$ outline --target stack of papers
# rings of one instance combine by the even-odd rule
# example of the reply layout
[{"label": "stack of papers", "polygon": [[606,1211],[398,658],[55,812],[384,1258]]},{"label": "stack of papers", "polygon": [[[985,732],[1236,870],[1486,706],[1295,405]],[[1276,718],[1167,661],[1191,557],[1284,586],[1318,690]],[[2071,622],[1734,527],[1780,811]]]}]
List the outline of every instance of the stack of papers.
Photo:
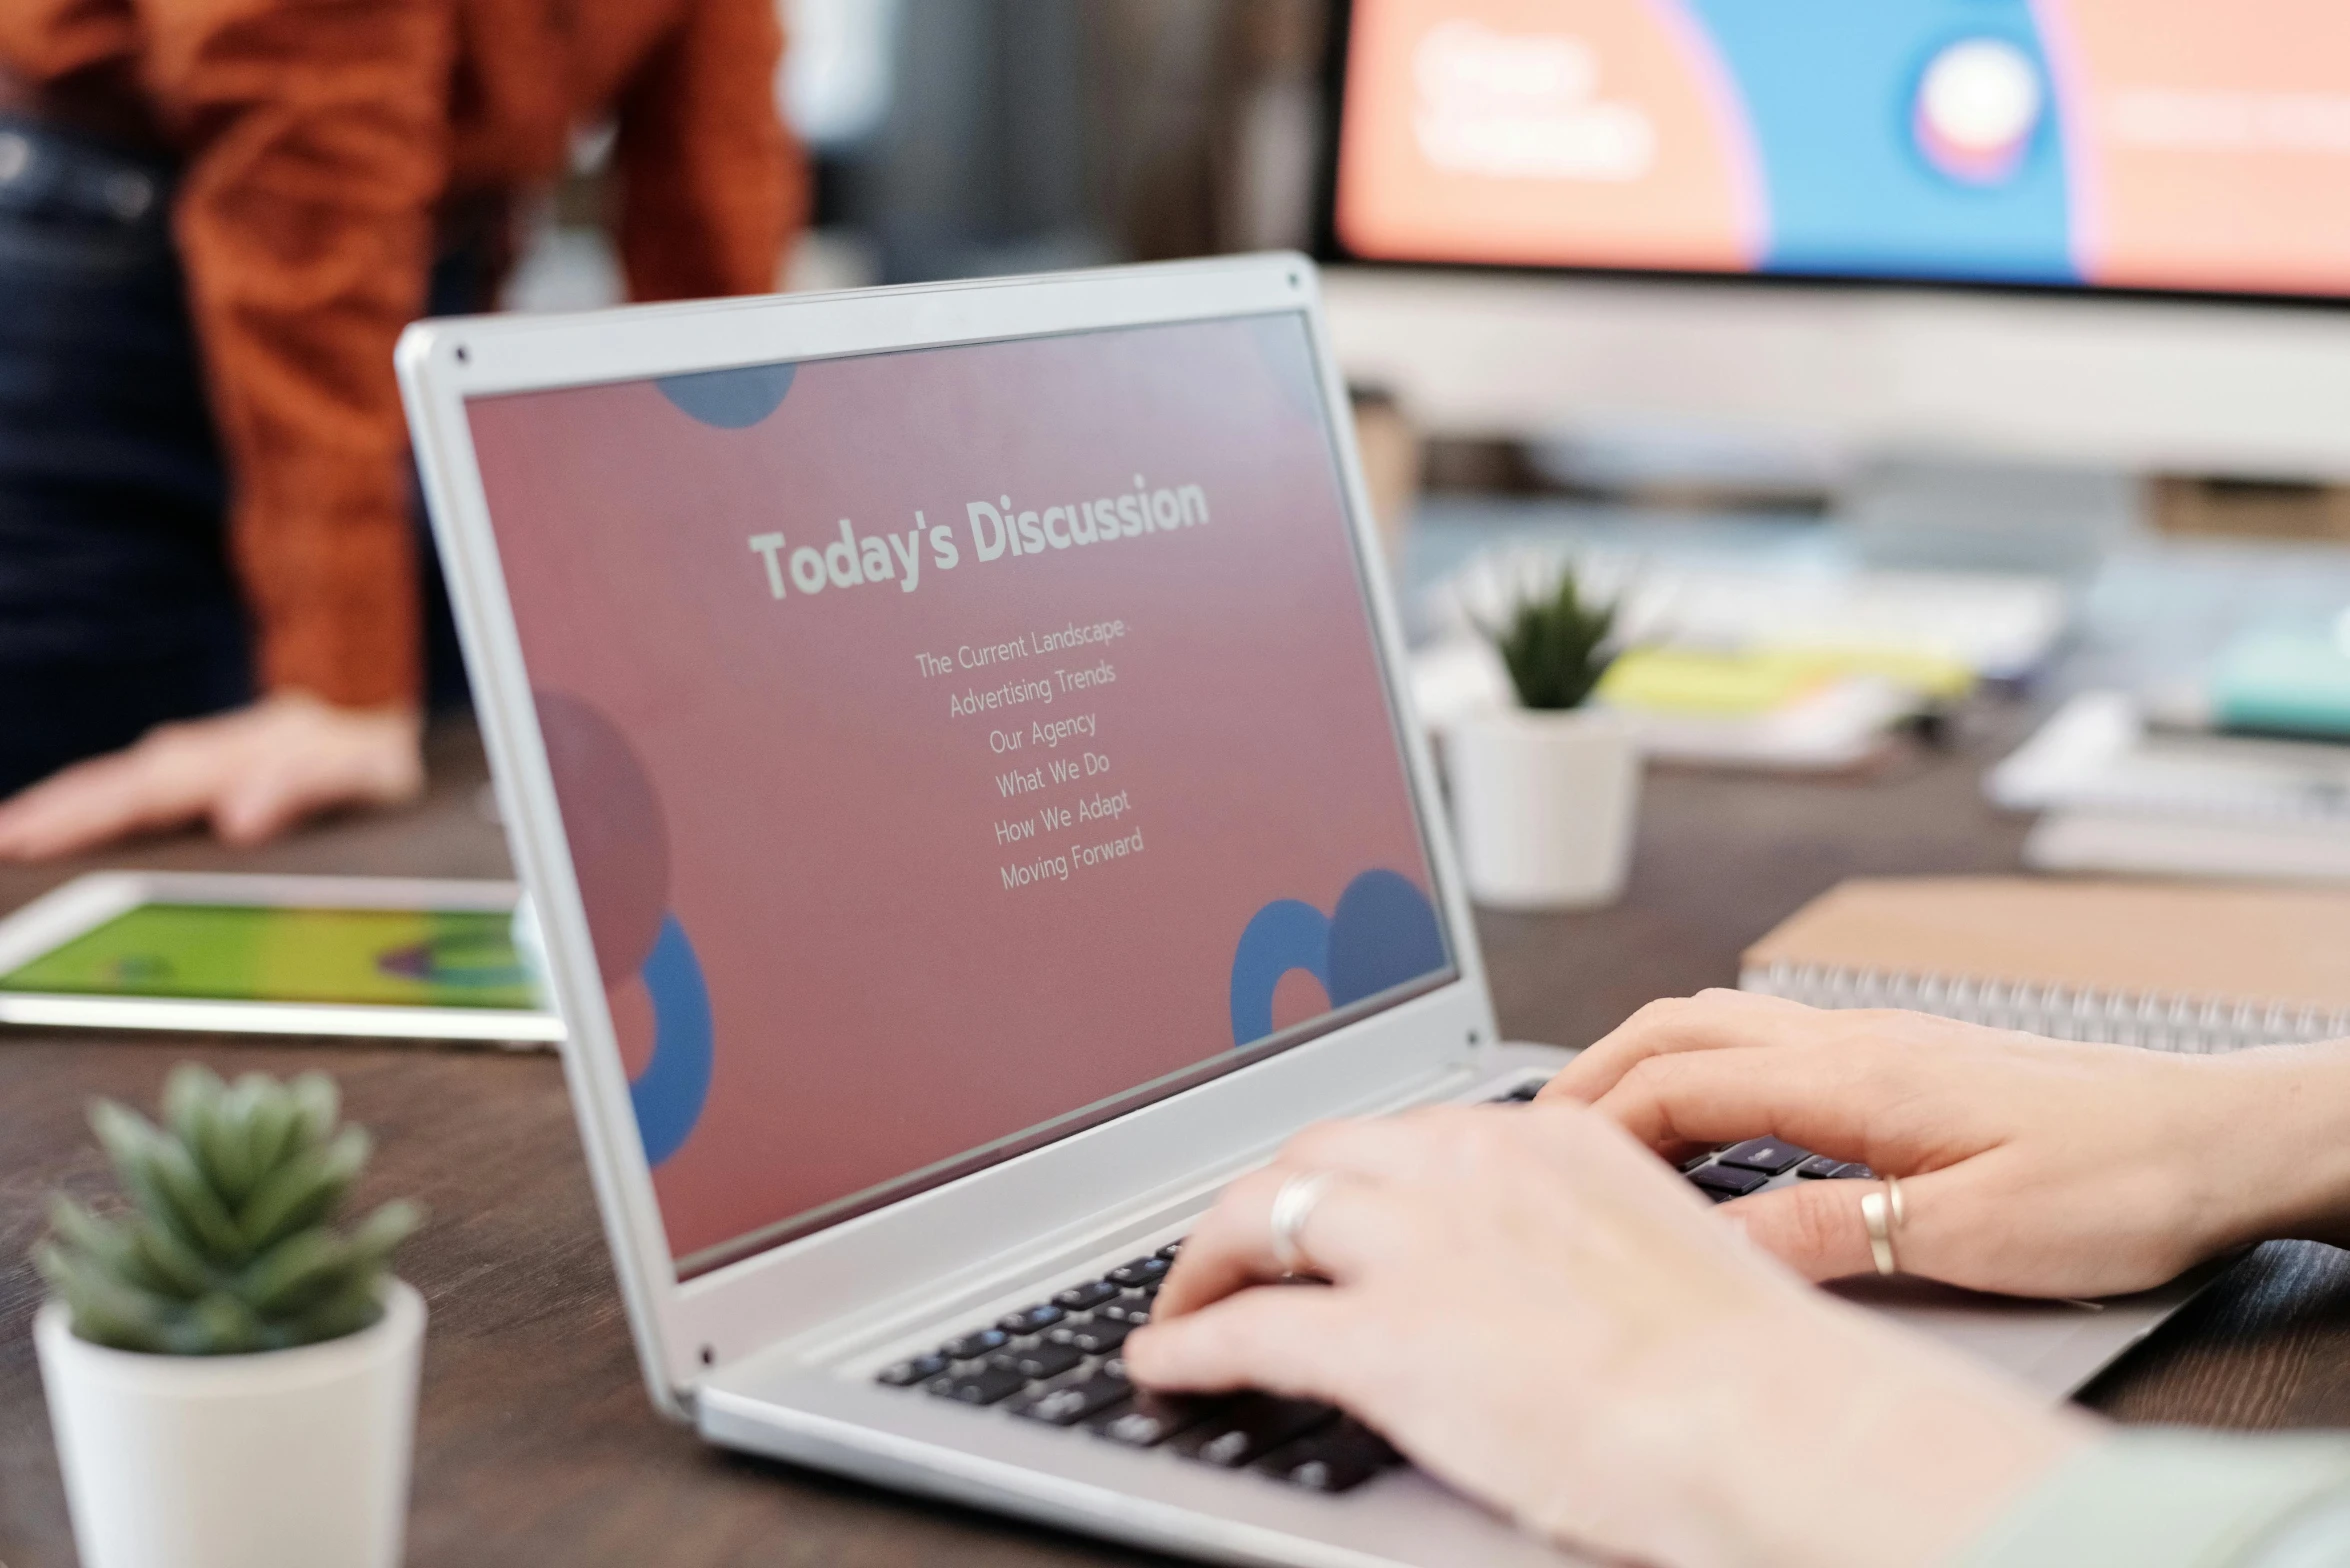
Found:
[{"label": "stack of papers", "polygon": [[1513,702],[1505,671],[1480,629],[1503,622],[1514,605],[1551,584],[1562,566],[1571,566],[1586,597],[1618,605],[1617,639],[1626,647],[1593,700],[1627,715],[1646,754],[1675,761],[1774,771],[1843,771],[1880,758],[1902,719],[1966,695],[1979,680],[2018,681],[2043,663],[2066,627],[2066,600],[2059,585],[2033,577],[1695,566],[1614,552],[1529,545],[1484,552],[1433,589],[1422,607],[1441,635],[1414,659],[1414,689],[1421,715],[1436,730]]},{"label": "stack of papers", "polygon": [[[1920,688],[1829,655],[1781,650],[1737,656],[1671,649],[1636,649],[1619,657],[1594,694],[1593,703],[1624,714],[1644,755],[1665,760],[1771,771],[1842,771],[1874,761],[1888,748],[1892,725],[1920,710]],[[1411,668],[1415,705],[1427,727],[1439,734],[1466,719],[1514,707],[1506,669],[1483,637],[1454,637],[1418,653]]]},{"label": "stack of papers", "polygon": [[1627,646],[1697,647],[1725,651],[1783,648],[1865,651],[1949,661],[1992,683],[2022,681],[2043,666],[2068,626],[2066,591],[2053,579],[2022,575],[1697,564],[1613,550],[1526,544],[1483,551],[1429,591],[1421,606],[1441,638],[1502,622],[1514,604],[1554,582],[1561,567],[1572,567],[1587,598],[1619,605],[1618,633]]},{"label": "stack of papers", "polygon": [[2350,748],[2323,743],[2159,731],[2149,726],[2138,703],[2124,692],[2100,691],[2078,695],[2058,711],[2025,745],[1986,775],[1986,791],[1995,803],[2011,810],[2047,812],[2025,844],[2025,861],[2038,869],[2324,881],[2350,880]]}]

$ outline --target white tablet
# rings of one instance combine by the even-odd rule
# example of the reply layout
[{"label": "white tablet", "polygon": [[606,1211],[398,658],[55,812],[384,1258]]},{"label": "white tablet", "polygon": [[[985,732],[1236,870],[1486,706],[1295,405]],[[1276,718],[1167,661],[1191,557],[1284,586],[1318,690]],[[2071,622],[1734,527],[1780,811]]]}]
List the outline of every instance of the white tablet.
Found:
[{"label": "white tablet", "polygon": [[150,872],[99,872],[76,878],[0,921],[0,1024],[481,1041],[540,1046],[562,1039],[561,1023],[544,1001],[516,921],[518,889],[509,882]]}]

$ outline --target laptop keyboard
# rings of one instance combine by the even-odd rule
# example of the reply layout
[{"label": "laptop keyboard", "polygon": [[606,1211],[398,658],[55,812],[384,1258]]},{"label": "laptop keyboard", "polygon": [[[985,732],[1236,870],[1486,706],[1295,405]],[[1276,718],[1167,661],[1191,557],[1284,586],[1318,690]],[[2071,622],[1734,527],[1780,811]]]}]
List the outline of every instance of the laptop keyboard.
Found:
[{"label": "laptop keyboard", "polygon": [[1774,1178],[1792,1172],[1796,1179],[1874,1179],[1874,1172],[1864,1164],[1815,1155],[1808,1150],[1776,1138],[1756,1138],[1708,1152],[1685,1163],[1681,1169],[1688,1180],[1717,1203],[1748,1195],[1768,1185]]},{"label": "laptop keyboard", "polygon": [[[1162,1280],[1182,1246],[1178,1240],[948,1340],[933,1350],[895,1363],[877,1373],[877,1382],[1051,1426],[1082,1429],[1097,1439],[1136,1449],[1165,1449],[1188,1460],[1230,1470],[1248,1469],[1313,1492],[1344,1493],[1403,1461],[1376,1432],[1328,1405],[1252,1392],[1229,1396],[1176,1396],[1151,1393],[1130,1383],[1120,1351],[1129,1333],[1148,1321]],[[1708,1152],[1682,1166],[1687,1179],[1717,1203],[1746,1195],[1791,1172],[1795,1180],[1873,1177],[1867,1166],[1829,1159],[1777,1138],[1756,1138]],[[1544,1086],[1537,1080],[1495,1097],[1494,1104],[1525,1104]]]},{"label": "laptop keyboard", "polygon": [[1345,1492],[1400,1461],[1392,1448],[1370,1430],[1328,1405],[1255,1393],[1215,1397],[1165,1396],[1132,1385],[1119,1352],[1129,1332],[1147,1322],[1162,1279],[1181,1246],[1177,1241],[950,1340],[933,1351],[883,1368],[879,1382],[1053,1426],[1083,1429],[1103,1441],[1138,1449],[1164,1448],[1188,1460],[1231,1470],[1247,1468],[1314,1492]]},{"label": "laptop keyboard", "polygon": [[[1791,1171],[1796,1179],[1874,1179],[1875,1173],[1864,1164],[1820,1156],[1782,1139],[1767,1137],[1750,1139],[1700,1154],[1681,1165],[1684,1176],[1717,1204],[1758,1191],[1778,1177]],[[1494,1099],[1496,1104],[1525,1104],[1535,1099],[1545,1084],[1539,1081],[1523,1084]]]}]

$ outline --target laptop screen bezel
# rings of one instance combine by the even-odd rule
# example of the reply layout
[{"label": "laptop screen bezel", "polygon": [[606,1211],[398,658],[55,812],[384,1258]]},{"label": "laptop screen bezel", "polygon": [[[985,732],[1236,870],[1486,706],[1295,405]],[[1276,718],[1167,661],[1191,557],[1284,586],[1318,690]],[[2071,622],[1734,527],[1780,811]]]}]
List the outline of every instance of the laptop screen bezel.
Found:
[{"label": "laptop screen bezel", "polygon": [[[631,308],[580,316],[465,318],[414,325],[399,349],[400,376],[510,842],[544,930],[551,982],[566,1021],[565,1067],[649,1387],[674,1412],[705,1371],[1005,1252],[1117,1206],[1256,1159],[1304,1121],[1383,1103],[1401,1086],[1454,1072],[1494,1035],[1491,1004],[1425,738],[1408,705],[1400,631],[1358,459],[1310,262],[1291,254],[851,293]],[[880,1207],[681,1281],[670,1255],[571,863],[466,417],[468,399],[746,366],[1271,313],[1298,314],[1311,346],[1376,650],[1433,875],[1456,978],[1247,1066]]]}]

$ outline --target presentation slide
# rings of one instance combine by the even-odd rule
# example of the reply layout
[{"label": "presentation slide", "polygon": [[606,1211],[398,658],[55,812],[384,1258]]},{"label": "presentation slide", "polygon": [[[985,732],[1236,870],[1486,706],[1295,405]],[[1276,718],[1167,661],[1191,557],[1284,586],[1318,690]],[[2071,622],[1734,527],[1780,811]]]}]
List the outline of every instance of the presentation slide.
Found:
[{"label": "presentation slide", "polygon": [[1335,227],[1350,252],[1374,259],[1868,276],[2325,296],[2350,289],[2350,6],[2331,0],[1668,0],[1356,0],[1348,43]]},{"label": "presentation slide", "polygon": [[831,360],[473,400],[468,414],[560,806],[672,1251],[690,1274],[1174,1090],[1451,972],[1413,797],[1387,702],[1303,318],[1285,314]]}]

